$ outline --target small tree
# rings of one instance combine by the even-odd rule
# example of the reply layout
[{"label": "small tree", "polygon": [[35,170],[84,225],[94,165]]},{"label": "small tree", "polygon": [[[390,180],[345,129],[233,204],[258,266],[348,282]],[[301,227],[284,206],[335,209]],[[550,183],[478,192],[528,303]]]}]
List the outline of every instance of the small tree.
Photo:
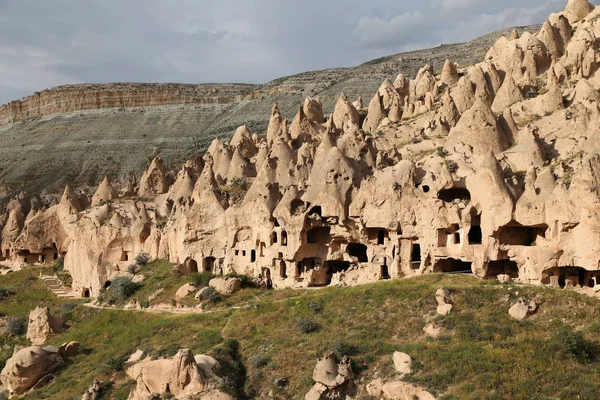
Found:
[{"label": "small tree", "polygon": [[132,264],[128,266],[127,269],[128,272],[133,275],[136,275],[138,271],[137,270],[137,266],[134,264]]},{"label": "small tree", "polygon": [[133,282],[131,278],[127,277],[116,277],[112,282],[110,286],[110,294],[112,298],[119,299],[123,299],[127,298],[133,294],[137,290],[139,286],[137,283]]},{"label": "small tree", "polygon": [[5,328],[8,334],[12,336],[16,336],[24,334],[27,330],[27,317],[21,316],[19,317],[11,317],[6,320],[5,324]]},{"label": "small tree", "polygon": [[140,252],[136,257],[135,260],[136,265],[143,267],[147,266],[150,260],[150,255],[144,252]]}]

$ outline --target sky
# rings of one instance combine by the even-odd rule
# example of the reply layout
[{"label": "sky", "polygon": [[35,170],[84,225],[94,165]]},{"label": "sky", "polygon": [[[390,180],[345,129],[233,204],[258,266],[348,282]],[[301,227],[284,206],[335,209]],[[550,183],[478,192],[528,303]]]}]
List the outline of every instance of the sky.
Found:
[{"label": "sky", "polygon": [[543,23],[551,13],[563,10],[567,0],[307,0],[300,1],[274,0],[0,0],[0,104],[58,85],[76,83],[133,82],[222,83],[263,83],[279,77],[325,68],[354,66],[372,59],[405,51],[431,47],[444,43],[463,42],[505,27]]}]

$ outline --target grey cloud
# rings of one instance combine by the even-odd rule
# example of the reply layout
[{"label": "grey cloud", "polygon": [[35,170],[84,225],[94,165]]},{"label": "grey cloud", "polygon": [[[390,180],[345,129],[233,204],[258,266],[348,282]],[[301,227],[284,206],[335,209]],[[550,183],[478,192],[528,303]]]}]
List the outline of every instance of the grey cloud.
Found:
[{"label": "grey cloud", "polygon": [[86,0],[0,0],[0,104],[49,87],[67,83],[133,81],[206,83],[211,82],[241,82],[258,83],[308,70],[354,65],[379,57],[407,50],[466,40],[506,26],[540,23],[552,12],[561,11],[566,0],[440,0],[422,0],[418,2],[407,0],[305,0],[301,3],[276,0]]}]

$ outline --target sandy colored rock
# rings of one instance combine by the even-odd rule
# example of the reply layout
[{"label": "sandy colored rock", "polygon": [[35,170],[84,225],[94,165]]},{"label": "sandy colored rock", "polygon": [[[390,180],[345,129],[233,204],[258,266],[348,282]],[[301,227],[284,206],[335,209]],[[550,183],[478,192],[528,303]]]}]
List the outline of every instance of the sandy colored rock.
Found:
[{"label": "sandy colored rock", "polygon": [[209,286],[215,288],[216,291],[223,295],[230,295],[241,289],[241,282],[239,278],[216,277],[209,281]]},{"label": "sandy colored rock", "polygon": [[5,366],[0,373],[0,380],[12,396],[24,393],[38,383],[43,377],[56,370],[63,365],[64,361],[58,353],[58,349],[55,351],[37,346],[33,346],[23,348],[15,352],[6,362]]},{"label": "sandy colored rock", "polygon": [[74,357],[78,354],[80,346],[80,343],[76,341],[71,341],[67,343],[63,343],[59,348],[59,352],[61,356],[64,359]]},{"label": "sandy colored rock", "polygon": [[93,384],[87,389],[81,399],[82,400],[96,400],[100,399],[101,393],[101,385],[100,381],[96,380],[94,380]]},{"label": "sandy colored rock", "polygon": [[509,315],[513,318],[521,321],[525,319],[537,311],[537,305],[534,300],[528,301],[519,298],[518,302],[513,305],[509,310]]},{"label": "sandy colored rock", "polygon": [[191,294],[192,294],[198,290],[197,287],[190,283],[187,283],[183,285],[176,291],[175,298],[178,302],[182,300]]},{"label": "sandy colored rock", "polygon": [[435,338],[439,337],[441,333],[441,329],[437,323],[429,323],[422,329],[425,333],[425,335],[430,337]]},{"label": "sandy colored rock", "polygon": [[385,399],[394,400],[435,400],[435,397],[425,390],[418,387],[405,382],[397,381],[391,381],[393,382],[388,382],[383,385],[382,390]]},{"label": "sandy colored rock", "polygon": [[64,323],[64,318],[55,317],[51,315],[48,307],[37,307],[30,312],[28,321],[27,338],[34,345],[42,345],[53,335],[62,332],[62,328]]},{"label": "sandy colored rock", "polygon": [[393,355],[393,361],[396,372],[403,374],[410,374],[412,371],[412,358],[408,354],[396,351]]},{"label": "sandy colored rock", "polygon": [[437,314],[444,316],[446,316],[450,314],[453,308],[453,305],[451,304],[446,304],[442,305],[439,305],[436,310]]},{"label": "sandy colored rock", "polygon": [[579,21],[587,16],[591,12],[594,10],[595,6],[586,0],[569,0],[564,11],[564,15],[566,16],[570,23],[574,23]]}]

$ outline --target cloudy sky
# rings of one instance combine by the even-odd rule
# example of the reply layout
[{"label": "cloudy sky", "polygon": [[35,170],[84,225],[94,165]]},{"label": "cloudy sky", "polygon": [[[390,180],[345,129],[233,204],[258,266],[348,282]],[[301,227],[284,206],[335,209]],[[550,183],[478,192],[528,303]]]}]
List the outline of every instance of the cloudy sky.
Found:
[{"label": "cloudy sky", "polygon": [[70,83],[131,81],[138,82],[177,82],[194,83],[227,82],[262,83],[278,77],[315,69],[356,65],[374,58],[409,50],[468,40],[504,27],[544,22],[550,13],[562,10],[567,0],[305,0],[299,1],[277,0],[0,0],[0,104],[53,86]]}]

